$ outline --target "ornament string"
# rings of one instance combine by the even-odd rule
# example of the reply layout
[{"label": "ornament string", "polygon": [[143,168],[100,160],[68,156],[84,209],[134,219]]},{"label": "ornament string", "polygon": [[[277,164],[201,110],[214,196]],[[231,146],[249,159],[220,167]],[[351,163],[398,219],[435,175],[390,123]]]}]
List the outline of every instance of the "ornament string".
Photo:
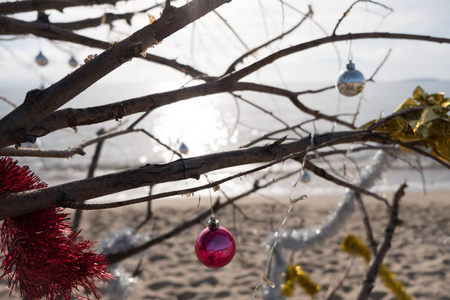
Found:
[{"label": "ornament string", "polygon": [[348,60],[350,63],[353,59],[352,48],[352,33],[349,33],[350,38],[349,41],[349,47],[348,56]]}]

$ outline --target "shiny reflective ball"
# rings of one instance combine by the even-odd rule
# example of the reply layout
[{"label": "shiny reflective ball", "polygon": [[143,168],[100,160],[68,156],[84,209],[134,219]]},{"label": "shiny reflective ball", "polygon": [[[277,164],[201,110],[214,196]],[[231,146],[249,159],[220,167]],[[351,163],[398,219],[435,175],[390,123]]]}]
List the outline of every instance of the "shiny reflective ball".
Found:
[{"label": "shiny reflective ball", "polygon": [[76,59],[72,56],[71,57],[68,62],[70,66],[75,68],[76,67],[78,66],[78,63]]},{"label": "shiny reflective ball", "polygon": [[350,97],[355,96],[362,92],[364,88],[365,84],[365,79],[363,74],[359,71],[355,69],[355,64],[350,61],[347,65],[347,70],[341,72],[336,83],[336,86],[341,94],[345,96]]},{"label": "shiny reflective ball", "polygon": [[213,228],[210,226],[204,229],[198,236],[195,245],[195,250],[197,257],[202,264],[210,268],[221,268],[227,265],[234,257],[236,249],[236,244],[233,236],[226,228],[217,226],[217,228]]},{"label": "shiny reflective ball", "polygon": [[182,142],[179,147],[179,151],[181,154],[185,154],[185,155],[189,153],[189,149],[187,145],[186,144]]},{"label": "shiny reflective ball", "polygon": [[48,63],[48,59],[43,55],[41,51],[40,51],[36,57],[35,58],[36,63],[40,66],[46,66]]},{"label": "shiny reflective ball", "polygon": [[309,172],[303,172],[300,178],[300,180],[302,183],[306,183],[310,182],[311,178],[311,176]]}]

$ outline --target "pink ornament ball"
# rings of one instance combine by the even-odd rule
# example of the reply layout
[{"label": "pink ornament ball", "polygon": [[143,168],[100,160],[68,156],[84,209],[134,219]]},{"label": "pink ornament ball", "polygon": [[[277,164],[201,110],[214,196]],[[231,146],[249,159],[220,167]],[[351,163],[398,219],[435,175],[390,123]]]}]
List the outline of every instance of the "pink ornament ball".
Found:
[{"label": "pink ornament ball", "polygon": [[195,250],[197,257],[202,264],[210,268],[221,268],[227,265],[234,257],[236,249],[236,244],[233,236],[226,228],[217,226],[219,228],[214,228],[210,226],[202,231],[197,238],[195,245]]}]

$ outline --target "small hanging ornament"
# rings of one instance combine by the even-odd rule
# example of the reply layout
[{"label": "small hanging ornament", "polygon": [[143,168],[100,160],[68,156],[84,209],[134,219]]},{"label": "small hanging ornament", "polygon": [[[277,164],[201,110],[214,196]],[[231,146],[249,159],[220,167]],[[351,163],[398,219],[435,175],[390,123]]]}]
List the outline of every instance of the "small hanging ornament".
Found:
[{"label": "small hanging ornament", "polygon": [[227,265],[234,257],[236,249],[236,244],[233,235],[225,228],[219,226],[219,220],[212,215],[207,227],[198,235],[195,245],[195,250],[197,257],[202,264],[210,268],[221,268]]},{"label": "small hanging ornament", "polygon": [[309,183],[311,179],[311,176],[309,172],[305,171],[301,174],[300,181],[303,183]]},{"label": "small hanging ornament", "polygon": [[73,55],[72,55],[68,62],[71,67],[75,67],[74,68],[78,66],[78,62],[77,61],[74,57]]},{"label": "small hanging ornament", "polygon": [[35,58],[36,63],[40,66],[46,66],[48,63],[48,59],[43,55],[41,51],[40,50],[38,54]]},{"label": "small hanging ornament", "polygon": [[347,65],[347,70],[341,72],[339,76],[337,81],[336,86],[341,94],[345,96],[350,97],[355,96],[362,92],[364,88],[365,84],[365,79],[363,74],[359,71],[355,69],[355,65],[350,59]]},{"label": "small hanging ornament", "polygon": [[189,153],[189,149],[187,145],[186,144],[182,142],[179,147],[179,151],[181,154],[185,154],[185,155]]}]

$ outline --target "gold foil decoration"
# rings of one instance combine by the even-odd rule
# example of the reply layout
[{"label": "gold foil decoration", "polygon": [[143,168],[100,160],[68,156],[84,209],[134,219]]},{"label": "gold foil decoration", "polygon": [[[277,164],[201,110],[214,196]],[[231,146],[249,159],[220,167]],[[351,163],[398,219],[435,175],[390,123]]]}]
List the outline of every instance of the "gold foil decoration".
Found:
[{"label": "gold foil decoration", "polygon": [[[391,292],[395,296],[397,300],[411,300],[413,299],[408,293],[407,295],[406,289],[403,284],[399,281],[395,279],[395,274],[391,272],[386,264],[382,263],[378,275],[384,284]],[[340,246],[340,249],[348,253],[363,257],[366,263],[369,264],[371,255],[369,248],[357,237],[355,235],[349,234],[344,239]]]},{"label": "gold foil decoration", "polygon": [[300,287],[304,289],[307,294],[313,297],[321,290],[321,287],[314,282],[312,280],[310,277],[299,265],[289,264],[287,270],[283,275],[286,278],[285,283],[281,285],[281,289],[280,291],[283,296],[288,297],[292,297],[294,290],[294,284],[297,283]]},{"label": "gold foil decoration", "polygon": [[[431,154],[447,162],[450,162],[450,119],[448,114],[450,106],[449,98],[445,98],[443,93],[432,94],[428,94],[419,86],[414,90],[412,98],[405,99],[393,113],[401,113],[376,128],[377,131],[389,132],[392,138],[404,142],[420,142],[425,146],[431,148]],[[366,128],[375,123],[375,121],[371,121],[361,128]]]}]

